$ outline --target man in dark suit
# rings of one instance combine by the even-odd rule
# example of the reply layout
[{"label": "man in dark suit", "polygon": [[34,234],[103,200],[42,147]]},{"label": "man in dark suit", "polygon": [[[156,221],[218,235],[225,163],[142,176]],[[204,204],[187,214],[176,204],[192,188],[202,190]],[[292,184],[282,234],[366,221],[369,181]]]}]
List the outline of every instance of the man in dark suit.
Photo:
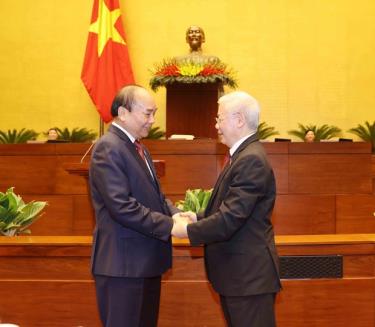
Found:
[{"label": "man in dark suit", "polygon": [[150,155],[138,140],[147,136],[154,121],[156,106],[154,100],[147,90],[139,86],[131,85],[121,89],[113,101],[111,112],[114,119],[106,134],[97,142],[93,151],[89,174],[92,202],[95,210],[96,222],[93,239],[92,266],[101,321],[105,327],[153,327],[157,325],[162,274],[171,267],[172,255],[171,238],[170,236],[173,224],[172,214],[178,211],[164,196],[161,190]]},{"label": "man in dark suit", "polygon": [[257,131],[259,120],[259,107],[257,101],[245,92],[232,92],[220,98],[216,128],[221,141],[230,148],[230,159],[219,176],[203,217],[199,217],[197,222],[187,225],[186,221],[176,219],[176,225],[172,234],[177,237],[188,237],[192,245],[205,244],[205,265],[208,278],[215,290],[219,293],[222,307],[228,326],[239,327],[275,327],[274,303],[275,297],[281,286],[278,269],[278,256],[276,250],[271,216],[274,205],[276,193],[274,175],[263,147],[258,140]]}]

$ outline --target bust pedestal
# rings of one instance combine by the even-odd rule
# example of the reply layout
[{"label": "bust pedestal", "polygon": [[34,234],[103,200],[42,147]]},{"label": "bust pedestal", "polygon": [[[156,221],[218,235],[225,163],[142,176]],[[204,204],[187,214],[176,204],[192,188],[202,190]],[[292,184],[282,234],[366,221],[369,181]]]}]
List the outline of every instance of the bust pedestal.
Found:
[{"label": "bust pedestal", "polygon": [[192,84],[180,83],[175,83],[167,86],[166,117],[166,133],[168,137],[174,134],[191,134],[198,138],[217,138],[217,132],[215,128],[215,119],[218,107],[217,101],[222,91],[222,83],[207,83],[203,84],[197,83]]}]

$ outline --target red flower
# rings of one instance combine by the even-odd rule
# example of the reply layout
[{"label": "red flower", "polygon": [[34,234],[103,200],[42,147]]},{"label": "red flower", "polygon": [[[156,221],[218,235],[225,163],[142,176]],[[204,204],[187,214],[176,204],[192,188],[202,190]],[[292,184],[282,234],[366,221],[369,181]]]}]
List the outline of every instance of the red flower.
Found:
[{"label": "red flower", "polygon": [[163,67],[159,70],[156,73],[157,76],[179,76],[180,74],[178,66],[175,64],[171,64]]},{"label": "red flower", "polygon": [[204,76],[217,75],[221,74],[225,74],[225,69],[221,67],[216,67],[212,65],[208,65],[203,68],[199,75]]}]

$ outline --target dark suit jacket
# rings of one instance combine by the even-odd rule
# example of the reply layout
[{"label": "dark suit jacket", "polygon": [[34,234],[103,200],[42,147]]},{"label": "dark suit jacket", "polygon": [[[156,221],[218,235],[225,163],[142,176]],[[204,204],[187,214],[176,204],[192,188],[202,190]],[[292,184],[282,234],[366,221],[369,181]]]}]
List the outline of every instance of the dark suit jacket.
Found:
[{"label": "dark suit jacket", "polygon": [[[93,274],[120,277],[149,277],[158,276],[171,267],[172,258],[171,240],[170,233],[174,222],[169,215],[177,210],[163,197],[158,180],[154,181],[145,163],[139,155],[134,145],[125,134],[115,126],[110,126],[108,131],[95,145],[92,156],[89,175],[92,202],[95,210],[96,224],[93,237],[92,268]],[[149,154],[147,152],[148,161],[155,173]]]},{"label": "dark suit jacket", "polygon": [[215,290],[220,294],[226,296],[243,296],[277,292],[280,288],[280,282],[278,270],[278,258],[274,241],[274,234],[271,222],[271,216],[274,205],[276,192],[274,175],[262,145],[258,142],[257,135],[253,135],[244,141],[232,156],[231,164],[226,166],[217,181],[203,218],[194,224],[188,225],[188,236],[192,245],[205,244],[205,262],[207,275]]}]

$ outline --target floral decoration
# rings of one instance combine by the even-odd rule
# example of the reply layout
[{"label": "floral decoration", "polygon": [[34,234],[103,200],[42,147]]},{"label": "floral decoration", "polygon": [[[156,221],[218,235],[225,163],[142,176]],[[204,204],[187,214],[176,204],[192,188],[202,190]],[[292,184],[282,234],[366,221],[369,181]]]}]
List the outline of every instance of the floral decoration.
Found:
[{"label": "floral decoration", "polygon": [[188,58],[181,60],[175,58],[171,59],[165,59],[160,63],[155,65],[154,69],[151,72],[153,76],[150,81],[150,86],[155,92],[160,86],[164,86],[172,84],[176,82],[189,84],[194,83],[213,83],[220,82],[224,85],[228,85],[229,87],[234,88],[237,86],[233,70],[229,69],[226,64],[225,64],[218,59],[216,60],[210,60],[208,56],[206,60],[202,59],[198,60],[192,58]]}]

